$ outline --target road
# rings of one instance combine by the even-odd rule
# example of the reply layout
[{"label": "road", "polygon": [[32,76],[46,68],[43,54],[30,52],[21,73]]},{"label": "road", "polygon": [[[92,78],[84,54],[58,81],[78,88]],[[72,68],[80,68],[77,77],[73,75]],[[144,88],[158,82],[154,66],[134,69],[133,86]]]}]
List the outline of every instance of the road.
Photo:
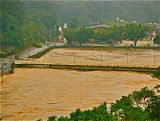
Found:
[{"label": "road", "polygon": [[24,59],[31,56],[41,52],[45,50],[46,49],[47,49],[52,46],[62,46],[65,44],[63,43],[53,43],[48,46],[44,45],[40,48],[32,48],[31,50],[27,50],[23,52],[18,55],[18,59]]},{"label": "road", "polygon": [[[31,49],[26,50],[19,54],[18,55],[18,59],[23,59],[28,58],[28,57],[36,54],[43,51],[48,48],[52,46],[62,46],[65,44],[63,43],[53,43],[48,46],[44,45],[40,48],[35,48],[35,47]],[[11,60],[10,57],[4,58],[0,58],[0,75],[2,72],[2,67],[3,69],[3,74],[8,74],[10,69],[11,64],[14,60],[14,56],[11,56]]]}]

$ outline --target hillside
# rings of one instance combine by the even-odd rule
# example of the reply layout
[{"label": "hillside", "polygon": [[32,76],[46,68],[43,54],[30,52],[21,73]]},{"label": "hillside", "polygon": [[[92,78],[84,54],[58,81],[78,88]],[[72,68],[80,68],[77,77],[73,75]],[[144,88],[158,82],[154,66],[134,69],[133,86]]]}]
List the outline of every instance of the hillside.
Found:
[{"label": "hillside", "polygon": [[16,50],[22,50],[34,46],[40,46],[36,43],[44,43],[44,40],[48,40],[51,39],[51,33],[53,38],[58,34],[57,29],[58,29],[56,25],[66,23],[70,26],[72,25],[81,26],[85,26],[98,21],[103,24],[108,22],[110,20],[114,20],[118,17],[121,19],[128,21],[136,21],[144,23],[160,23],[160,1],[78,1],[80,0],[74,1],[51,1],[47,0],[43,1],[29,0],[30,1],[18,0],[13,1],[11,0],[1,0],[0,22],[2,22],[0,31],[1,51],[5,51],[8,52],[9,48],[13,48]]},{"label": "hillside", "polygon": [[160,12],[159,14],[160,8],[160,1],[126,1],[100,1],[88,1],[84,2],[76,1],[72,2],[74,1],[65,2],[67,1],[61,2],[63,1],[59,2],[51,2],[51,3],[54,7],[58,18],[58,22],[60,23],[67,22],[67,23],[72,19],[76,19],[78,20],[80,24],[89,24],[91,21],[94,22],[100,19],[103,21],[116,19],[116,17],[119,17],[120,19],[127,20],[133,20],[141,22],[155,22],[160,23]]}]

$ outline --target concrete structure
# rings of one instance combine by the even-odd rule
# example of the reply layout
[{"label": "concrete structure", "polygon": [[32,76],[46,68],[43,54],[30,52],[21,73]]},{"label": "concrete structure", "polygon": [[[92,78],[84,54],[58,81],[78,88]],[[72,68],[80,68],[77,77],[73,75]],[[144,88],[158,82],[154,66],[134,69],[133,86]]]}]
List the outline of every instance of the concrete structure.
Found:
[{"label": "concrete structure", "polygon": [[34,60],[19,60],[21,61],[16,61],[16,67],[19,68],[44,68],[61,69],[66,69],[83,70],[98,70],[115,71],[126,71],[143,72],[153,72],[157,70],[160,70],[160,65],[151,65],[133,64],[118,64],[102,62],[93,63],[79,62],[77,61],[73,63],[72,62],[62,61],[64,62],[59,61],[43,62],[38,61]]}]

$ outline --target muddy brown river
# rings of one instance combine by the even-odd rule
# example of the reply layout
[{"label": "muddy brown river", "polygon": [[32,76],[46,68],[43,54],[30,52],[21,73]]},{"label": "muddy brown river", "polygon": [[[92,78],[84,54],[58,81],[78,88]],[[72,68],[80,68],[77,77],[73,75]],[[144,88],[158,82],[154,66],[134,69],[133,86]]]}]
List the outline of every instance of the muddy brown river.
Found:
[{"label": "muddy brown river", "polygon": [[120,64],[124,64],[129,63],[127,64],[132,64],[137,65],[135,64],[152,65],[160,65],[160,50],[144,49],[128,49],[128,50],[121,48],[123,49],[117,49],[95,50],[76,49],[63,49],[59,48],[61,49],[54,49],[49,52],[37,60],[42,61],[53,61],[55,60],[60,61],[79,62],[91,63],[95,62],[102,62]]},{"label": "muddy brown river", "polygon": [[[78,108],[85,109],[89,109],[100,104],[105,101],[109,104],[116,101],[116,99],[120,99],[122,95],[127,95],[134,90],[138,90],[145,86],[151,88],[160,83],[160,80],[153,78],[148,74],[139,73],[133,72],[126,72],[104,71],[91,71],[85,72],[72,70],[40,69],[33,69],[15,68],[15,73],[10,75],[5,78],[3,83],[1,83],[1,112],[2,120],[9,121],[34,121],[40,118],[46,120],[48,116],[54,114],[58,116],[65,115],[69,115],[70,112]],[[69,54],[71,50],[65,50],[61,49],[61,50],[57,52],[62,52],[59,55],[63,54],[64,52]],[[44,59],[48,60],[49,56],[51,52],[50,52],[39,59]],[[153,61],[150,58],[146,59],[146,63]],[[151,55],[154,53],[150,52],[145,52],[146,54]],[[139,56],[135,54],[132,58]],[[143,62],[145,60],[143,56]],[[59,57],[64,57],[63,55]],[[91,57],[90,55],[86,57]]]}]

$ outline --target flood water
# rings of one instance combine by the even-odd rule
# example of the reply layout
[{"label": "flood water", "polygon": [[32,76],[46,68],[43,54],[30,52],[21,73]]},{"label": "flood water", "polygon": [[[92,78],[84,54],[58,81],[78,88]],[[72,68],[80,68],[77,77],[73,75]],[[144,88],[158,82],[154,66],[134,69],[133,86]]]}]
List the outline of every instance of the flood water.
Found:
[{"label": "flood water", "polygon": [[79,62],[91,63],[98,62],[102,62],[120,64],[127,64],[125,63],[131,64],[138,65],[136,64],[149,65],[160,65],[160,50],[146,49],[127,49],[129,50],[123,49],[117,49],[95,50],[76,49],[54,49],[52,50],[37,60],[42,61],[53,61],[55,60],[60,61]]},{"label": "flood water", "polygon": [[97,106],[101,103],[105,101],[110,104],[111,102],[115,102],[115,100],[120,98],[123,95],[128,95],[131,91],[140,89],[142,87],[146,86],[151,88],[160,82],[158,79],[154,79],[149,75],[130,72],[115,72],[99,71],[83,72],[68,70],[39,69],[16,69],[14,74],[7,77],[1,86],[2,90],[1,95],[2,100],[1,101],[2,119],[10,121],[20,121],[18,120],[31,121],[40,118],[46,119],[50,115],[54,114],[58,116],[62,115],[66,115],[73,111],[77,108],[85,109],[89,109],[92,107]]},{"label": "flood water", "polygon": [[[120,99],[122,95],[127,95],[134,90],[138,90],[145,86],[151,88],[160,83],[160,80],[153,78],[148,74],[139,73],[133,72],[125,72],[103,71],[91,71],[85,72],[72,70],[40,69],[33,69],[15,68],[15,73],[10,75],[5,78],[3,83],[1,83],[1,112],[2,120],[11,121],[34,121],[40,118],[45,119],[53,114],[58,116],[65,115],[69,115],[70,112],[78,108],[85,109],[90,109],[101,104],[101,103],[105,101],[109,104],[116,101],[116,99]],[[76,59],[84,59],[85,56],[90,61],[94,55],[96,61],[99,60],[99,51],[81,50],[61,49],[53,50],[40,58],[39,60],[62,59],[62,60],[66,59],[73,59],[74,52],[76,52]],[[132,50],[129,54],[129,60],[134,59],[138,62],[147,63],[153,62],[153,58],[151,58],[154,54],[153,50],[143,50],[138,53],[138,51],[134,52]],[[115,58],[114,60],[118,62],[124,60],[120,57],[124,56],[125,51],[107,51],[102,53],[110,55],[111,56],[105,56],[106,58],[109,57]],[[160,53],[158,50],[156,53],[156,61],[159,65],[159,59]]]}]

